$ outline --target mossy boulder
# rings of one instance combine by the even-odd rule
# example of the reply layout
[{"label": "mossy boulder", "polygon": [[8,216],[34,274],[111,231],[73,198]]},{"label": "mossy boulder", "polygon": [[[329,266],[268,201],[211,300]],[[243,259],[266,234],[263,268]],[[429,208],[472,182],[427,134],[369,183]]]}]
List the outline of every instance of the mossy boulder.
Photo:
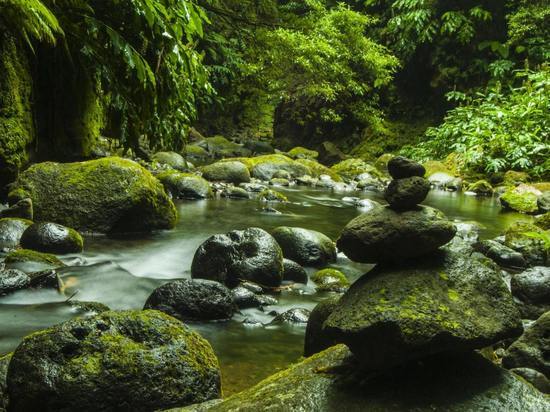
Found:
[{"label": "mossy boulder", "polygon": [[75,230],[55,223],[42,222],[33,224],[26,229],[21,238],[21,245],[23,248],[46,253],[58,254],[79,253],[83,251],[83,237]]},{"label": "mossy boulder", "polygon": [[336,260],[336,247],[333,241],[327,236],[320,232],[303,228],[282,226],[275,228],[271,233],[281,247],[284,257],[306,266],[323,266]]},{"label": "mossy boulder", "polygon": [[522,254],[522,255],[529,266],[542,265],[546,265],[549,260],[550,248],[550,232],[543,230],[534,224],[523,222],[516,222],[506,230],[504,244],[508,247]]},{"label": "mossy boulder", "polygon": [[205,179],[209,181],[222,182],[237,184],[250,182],[250,174],[248,168],[243,163],[236,161],[220,161],[204,167],[201,170]]},{"label": "mossy boulder", "polygon": [[521,253],[508,247],[502,243],[495,240],[482,240],[473,244],[473,249],[476,251],[481,253],[491,259],[496,263],[501,266],[509,268],[524,268],[528,266],[527,262]]},{"label": "mossy boulder", "polygon": [[479,180],[467,186],[467,191],[474,193],[479,196],[489,196],[493,194],[494,190],[492,186],[488,181],[484,180]]},{"label": "mossy boulder", "polygon": [[7,267],[21,269],[27,271],[40,270],[50,268],[62,267],[66,265],[56,256],[52,254],[45,253],[24,249],[20,249],[7,254],[4,261]]},{"label": "mossy boulder", "polygon": [[550,377],[550,312],[546,312],[527,329],[520,338],[510,345],[502,361],[504,367],[509,368],[527,367],[538,371]]},{"label": "mossy boulder", "polygon": [[311,171],[307,166],[284,155],[280,154],[272,154],[270,155],[266,155],[248,158],[227,159],[230,161],[236,160],[241,162],[246,165],[249,170],[252,177],[265,181],[271,180],[277,172],[284,171],[288,172],[291,178],[297,178],[306,175],[311,175]]},{"label": "mossy boulder", "polygon": [[20,175],[14,188],[16,192],[24,192],[33,200],[35,220],[55,222],[77,230],[108,233],[133,232],[145,232],[156,230],[173,228],[176,222],[177,214],[175,207],[158,180],[151,175],[147,170],[130,160],[114,157],[109,157],[90,161],[64,164],[49,162],[35,164]]},{"label": "mossy boulder", "polygon": [[550,212],[546,212],[545,214],[535,217],[534,224],[540,228],[547,231],[550,230]]},{"label": "mossy boulder", "polygon": [[154,290],[145,303],[145,309],[156,309],[175,317],[183,321],[210,320],[226,320],[231,318],[235,310],[232,294],[230,290],[222,284],[218,282],[200,279],[182,279],[165,284]]},{"label": "mossy boulder", "polygon": [[314,160],[318,158],[319,156],[319,152],[302,147],[298,146],[288,151],[288,157],[292,158],[293,159],[309,159]]},{"label": "mossy boulder", "polygon": [[349,180],[353,180],[358,176],[366,173],[371,175],[377,178],[383,178],[383,174],[377,168],[361,159],[352,158],[344,160],[332,166],[331,165],[331,170],[335,173]]},{"label": "mossy boulder", "polygon": [[217,281],[231,287],[237,286],[243,280],[254,282],[267,287],[276,287],[281,284],[283,271],[283,254],[276,240],[267,232],[259,228],[249,228],[242,231],[234,231],[224,234],[220,234],[212,236],[202,243],[195,253],[192,263],[191,272],[193,278],[206,279]]},{"label": "mossy boulder", "polygon": [[390,207],[396,210],[401,210],[414,209],[416,205],[422,203],[429,193],[431,186],[429,182],[422,177],[416,176],[409,177],[392,180],[384,192],[384,198],[389,203]]},{"label": "mossy boulder", "polygon": [[163,184],[165,188],[174,198],[191,200],[211,198],[213,197],[213,193],[209,183],[202,177],[194,174],[186,173],[182,173],[174,170],[170,170],[159,173],[156,177]]},{"label": "mossy boulder", "polygon": [[340,343],[345,343],[367,368],[383,369],[437,353],[483,348],[504,339],[518,337],[523,330],[519,312],[499,270],[483,261],[458,253],[447,251],[441,251],[434,255],[400,265],[379,265],[355,282],[340,300],[338,305],[324,323],[324,330]]},{"label": "mossy boulder", "polygon": [[311,279],[316,285],[317,290],[321,292],[344,292],[351,285],[345,274],[340,271],[336,269],[331,268],[327,268],[316,272],[311,278]]},{"label": "mossy boulder", "polygon": [[377,206],[349,222],[342,232],[337,242],[338,248],[352,260],[365,263],[376,263],[384,261],[394,261],[421,256],[433,252],[450,241],[455,235],[457,229],[453,223],[447,220],[441,211],[425,206],[417,206],[415,209],[401,212],[388,207]]},{"label": "mossy boulder", "polygon": [[322,411],[327,412],[356,411],[399,412],[411,410],[418,412],[444,411],[450,412],[487,411],[544,411],[550,408],[550,400],[526,382],[475,353],[467,353],[437,357],[378,375],[357,368],[355,359],[344,345],[337,345],[317,354],[267,378],[253,387],[219,402],[207,403],[176,410],[180,412],[219,412],[234,411],[245,412],[268,411]]},{"label": "mossy boulder", "polygon": [[529,174],[525,172],[515,171],[511,170],[504,173],[503,180],[504,185],[511,186],[516,186],[529,181],[530,179]]},{"label": "mossy boulder", "polygon": [[91,411],[104,410],[124,410],[147,411],[187,405],[221,397],[220,372],[218,362],[208,342],[177,320],[158,311],[125,311],[121,312],[107,312],[88,318],[72,320],[26,337],[14,352],[8,371],[7,380],[11,411],[24,411],[37,410],[46,411],[69,410]]},{"label": "mossy boulder", "polygon": [[514,188],[509,188],[500,198],[500,202],[503,208],[529,214],[536,213],[538,210],[537,200],[538,196],[536,189],[531,190],[529,185],[521,185]]},{"label": "mossy boulder", "polygon": [[252,153],[250,150],[239,144],[231,141],[222,136],[219,135],[211,137],[208,137],[201,141],[195,144],[202,147],[208,151],[213,157],[222,158],[232,157],[239,156],[248,156]]},{"label": "mossy boulder", "polygon": [[288,202],[288,198],[283,194],[277,191],[270,189],[265,189],[260,192],[258,196],[258,200],[262,202],[279,202],[284,203]]},{"label": "mossy boulder", "polygon": [[0,221],[0,249],[11,249],[16,247],[19,245],[21,237],[26,229],[34,222],[25,219],[15,218],[2,218]]},{"label": "mossy boulder", "polygon": [[207,160],[210,156],[209,152],[204,148],[195,144],[185,145],[184,154],[186,159],[190,159],[193,161],[197,161],[202,162]]},{"label": "mossy boulder", "polygon": [[184,171],[188,170],[188,165],[186,161],[183,156],[178,153],[174,152],[158,152],[153,155],[151,159],[158,164],[165,165],[177,170]]}]

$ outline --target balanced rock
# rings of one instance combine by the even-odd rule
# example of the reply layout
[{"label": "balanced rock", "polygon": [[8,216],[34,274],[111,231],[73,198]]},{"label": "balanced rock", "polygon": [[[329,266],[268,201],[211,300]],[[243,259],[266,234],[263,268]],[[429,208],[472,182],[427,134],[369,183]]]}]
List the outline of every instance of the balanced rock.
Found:
[{"label": "balanced rock", "polygon": [[283,252],[284,257],[306,266],[323,266],[328,263],[336,261],[336,247],[333,241],[329,237],[319,232],[303,228],[282,226],[273,230],[272,234],[281,247]]},{"label": "balanced rock", "polygon": [[39,223],[35,223],[26,229],[21,238],[21,246],[24,248],[41,252],[57,254],[80,253],[83,248],[83,240],[81,235],[76,230],[54,223],[43,222]]},{"label": "balanced rock", "polygon": [[208,320],[223,320],[230,319],[235,311],[235,307],[231,291],[221,283],[213,281],[200,279],[190,280],[189,278],[168,283],[154,290],[145,303],[145,309],[154,309],[159,310],[183,321]]},{"label": "balanced rock", "polygon": [[366,367],[374,369],[383,369],[415,359],[442,352],[468,350],[486,347],[501,340],[519,336],[523,330],[519,312],[499,271],[480,260],[457,253],[443,250],[436,254],[401,265],[379,265],[354,283],[341,299],[324,324],[325,331],[340,343],[345,343]]},{"label": "balanced rock", "polygon": [[426,174],[426,169],[421,164],[414,161],[401,156],[397,156],[390,159],[387,163],[387,169],[389,173],[393,179],[400,179],[412,177],[422,177]]},{"label": "balanced rock", "polygon": [[28,197],[32,199],[35,221],[55,222],[77,230],[107,233],[140,232],[173,228],[177,218],[175,206],[169,198],[158,180],[148,171],[135,162],[125,159],[111,157],[76,163],[58,163],[48,162],[35,164],[20,174],[10,195],[13,201]]},{"label": "balanced rock", "polygon": [[121,312],[107,312],[88,318],[75,319],[27,336],[15,351],[9,366],[7,381],[11,411],[43,411],[74,410],[82,411],[117,410],[149,411],[188,405],[221,397],[220,372],[218,362],[208,342],[177,320],[158,311],[125,311]]},{"label": "balanced rock", "polygon": [[235,287],[242,280],[248,280],[269,287],[275,287],[280,285],[282,281],[283,265],[283,254],[276,240],[267,232],[258,228],[249,228],[243,231],[232,231],[226,234],[215,235],[206,240],[198,249],[194,256],[191,269],[192,277],[214,280],[225,284],[230,287]]},{"label": "balanced rock", "polygon": [[400,210],[405,210],[414,208],[418,204],[424,201],[430,190],[430,183],[422,177],[414,176],[391,181],[384,193],[384,197],[393,209]]},{"label": "balanced rock", "polygon": [[337,345],[291,366],[248,389],[219,402],[206,403],[185,408],[180,412],[222,412],[237,411],[244,412],[267,411],[312,411],[335,412],[347,411],[422,412],[444,411],[448,412],[493,411],[521,412],[526,411],[547,411],[550,407],[550,399],[529,384],[473,352],[437,357],[378,375],[357,368],[355,359],[344,345]]},{"label": "balanced rock", "polygon": [[436,209],[424,206],[417,206],[414,210],[402,211],[396,211],[389,207],[376,207],[352,220],[346,226],[337,242],[338,248],[346,254],[351,260],[366,263],[375,263],[383,261],[394,261],[398,259],[418,257],[433,252],[450,241],[456,233],[456,228],[454,224],[446,219],[443,213]]}]

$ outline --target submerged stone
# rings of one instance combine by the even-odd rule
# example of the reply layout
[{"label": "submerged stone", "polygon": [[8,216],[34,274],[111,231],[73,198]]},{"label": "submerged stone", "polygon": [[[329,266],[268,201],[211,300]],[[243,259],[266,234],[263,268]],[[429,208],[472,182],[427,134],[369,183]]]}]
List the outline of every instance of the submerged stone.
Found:
[{"label": "submerged stone", "polygon": [[337,242],[338,248],[342,251],[352,260],[365,263],[375,263],[383,261],[390,261],[421,256],[433,252],[450,241],[456,233],[456,228],[454,224],[446,219],[443,213],[436,209],[424,206],[417,206],[414,210],[399,212],[388,207],[376,207],[352,220],[346,226]]},{"label": "submerged stone", "polygon": [[406,411],[424,412],[443,411],[451,412],[492,411],[521,412],[526,411],[547,411],[550,407],[550,401],[532,386],[517,378],[511,373],[494,365],[489,361],[474,353],[467,353],[454,356],[437,357],[388,372],[383,376],[361,371],[347,348],[343,344],[328,349],[266,379],[255,386],[220,402],[192,406],[177,410],[181,412],[202,411],[218,412],[233,411],[247,412],[266,411],[317,411],[330,412],[353,411],[399,412]]},{"label": "submerged stone", "polygon": [[145,232],[153,230],[170,229],[175,225],[177,215],[175,207],[158,181],[145,169],[133,161],[115,157],[110,157],[90,161],[64,164],[49,162],[35,164],[21,174],[15,184],[13,193],[21,192],[32,199],[34,207],[34,216],[36,221],[55,222],[81,231],[110,232]]},{"label": "submerged stone", "polygon": [[325,322],[324,328],[329,335],[348,346],[367,368],[381,369],[441,352],[468,350],[485,347],[504,339],[519,336],[523,330],[519,312],[499,271],[480,260],[454,252],[441,251],[437,254],[402,265],[379,265],[355,282],[340,300],[338,305]]},{"label": "submerged stone", "polygon": [[107,312],[88,318],[72,320],[26,337],[14,352],[8,371],[7,382],[10,399],[10,411],[43,411],[76,410],[82,411],[117,410],[149,411],[187,405],[220,397],[220,372],[218,362],[208,342],[177,320],[157,311],[126,311],[122,312]]}]

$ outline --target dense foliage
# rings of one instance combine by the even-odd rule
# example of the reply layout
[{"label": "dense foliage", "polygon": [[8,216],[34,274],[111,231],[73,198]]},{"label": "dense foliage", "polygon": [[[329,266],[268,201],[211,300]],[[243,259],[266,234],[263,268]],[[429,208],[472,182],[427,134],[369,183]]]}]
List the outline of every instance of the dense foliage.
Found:
[{"label": "dense foliage", "polygon": [[496,85],[489,87],[485,90],[468,95],[457,92],[448,93],[448,98],[459,102],[459,106],[449,112],[440,126],[428,129],[426,133],[427,140],[415,147],[403,149],[405,153],[419,159],[444,158],[452,152],[460,154],[467,167],[474,170],[493,173],[511,169],[528,171],[535,175],[549,174],[550,164],[550,70],[544,66],[539,72],[523,71],[516,74],[521,81],[519,87]]}]

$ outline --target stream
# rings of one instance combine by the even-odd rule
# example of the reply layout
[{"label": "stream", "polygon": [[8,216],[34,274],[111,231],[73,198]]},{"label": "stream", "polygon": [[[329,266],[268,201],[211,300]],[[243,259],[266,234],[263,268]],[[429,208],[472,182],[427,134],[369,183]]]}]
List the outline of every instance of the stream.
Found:
[{"label": "stream", "polygon": [[[197,201],[181,201],[177,203],[180,218],[176,229],[136,239],[114,239],[102,236],[86,238],[84,254],[62,257],[69,266],[58,271],[66,285],[65,296],[46,290],[26,290],[0,298],[0,354],[14,350],[25,335],[76,316],[76,310],[63,303],[73,293],[76,300],[101,302],[113,309],[141,309],[149,294],[157,287],[171,280],[190,277],[190,267],[195,251],[201,243],[213,234],[255,226],[269,231],[278,226],[297,226],[320,231],[335,239],[347,222],[362,212],[347,197],[367,198],[382,201],[379,195],[368,192],[340,192],[295,186],[288,188],[276,188],[289,197],[290,203],[273,205],[281,214],[264,212],[259,201],[220,199]],[[263,310],[249,309],[235,315],[231,321],[189,324],[211,343],[221,363],[225,396],[241,390],[286,367],[302,355],[305,326],[263,326],[274,318],[268,313],[274,309],[279,313],[294,307],[312,308],[327,296],[315,292],[314,284],[297,285],[276,295],[280,304]],[[441,209],[450,219],[463,222],[475,222],[481,227],[480,238],[495,237],[514,221],[530,219],[524,215],[502,212],[496,198],[478,198],[460,193],[432,191],[424,204]],[[342,270],[352,282],[373,266],[353,263],[340,253],[337,262],[331,266]],[[242,323],[246,319],[256,321]]]}]

